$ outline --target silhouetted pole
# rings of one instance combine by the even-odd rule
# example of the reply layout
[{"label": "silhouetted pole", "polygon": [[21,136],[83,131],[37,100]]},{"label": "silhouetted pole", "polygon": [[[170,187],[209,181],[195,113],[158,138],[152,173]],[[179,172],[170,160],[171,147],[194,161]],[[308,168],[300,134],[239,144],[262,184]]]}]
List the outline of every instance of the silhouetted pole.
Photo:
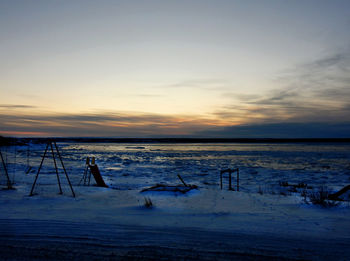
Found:
[{"label": "silhouetted pole", "polygon": [[177,175],[178,177],[184,185],[186,188],[188,186],[179,174]]},{"label": "silhouetted pole", "polygon": [[222,185],[223,181],[222,183],[222,177],[223,173],[221,170],[220,175],[220,187],[222,191],[223,183]]},{"label": "silhouetted pole", "polygon": [[[84,175],[84,185],[86,185],[87,178],[88,174],[88,171],[90,163],[90,159],[88,156],[86,160],[86,165]],[[91,177],[91,173],[90,171],[90,175]]]},{"label": "silhouetted pole", "polygon": [[0,151],[1,160],[3,165],[4,170],[7,180],[7,185],[8,189],[12,189],[12,185],[9,177],[7,168],[3,158],[2,152]]},{"label": "silhouetted pole", "polygon": [[63,161],[57,146],[56,142],[54,140],[53,144],[54,142],[55,147],[61,163],[63,169],[68,182],[72,192],[73,196],[74,198],[75,196],[75,194],[73,189],[69,178],[63,163]]},{"label": "silhouetted pole", "polygon": [[53,148],[52,143],[50,143],[51,151],[52,151],[52,155],[54,163],[56,174],[59,187],[60,193],[61,194],[63,194],[61,186],[59,177],[58,170],[55,157]]},{"label": "silhouetted pole", "polygon": [[39,167],[37,173],[33,184],[32,187],[30,194],[31,197],[33,195],[33,191],[37,181],[38,176],[40,172],[41,168],[43,164],[44,158],[45,160],[46,155],[49,145],[49,143],[47,143],[45,151],[43,156]]}]

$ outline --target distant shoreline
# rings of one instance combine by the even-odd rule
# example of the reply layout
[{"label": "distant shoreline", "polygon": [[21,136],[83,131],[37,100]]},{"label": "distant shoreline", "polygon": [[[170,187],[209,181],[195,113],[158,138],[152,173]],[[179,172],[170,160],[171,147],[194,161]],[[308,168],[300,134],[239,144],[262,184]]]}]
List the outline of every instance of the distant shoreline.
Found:
[{"label": "distant shoreline", "polygon": [[20,143],[26,143],[30,142],[37,143],[42,143],[48,140],[53,140],[57,142],[94,143],[350,143],[350,138],[108,138],[86,137],[39,137],[32,138],[26,137],[28,138],[10,138],[8,139],[15,140]]}]

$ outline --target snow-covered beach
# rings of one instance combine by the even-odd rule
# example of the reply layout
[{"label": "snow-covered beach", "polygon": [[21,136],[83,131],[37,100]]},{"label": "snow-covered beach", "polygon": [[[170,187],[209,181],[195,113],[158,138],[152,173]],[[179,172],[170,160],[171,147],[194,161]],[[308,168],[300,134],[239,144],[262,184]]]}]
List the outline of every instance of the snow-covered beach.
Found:
[{"label": "snow-covered beach", "polygon": [[[336,190],[349,183],[350,144],[117,144],[105,143],[85,144],[59,143],[59,147],[76,195],[74,199],[60,171],[64,195],[59,195],[57,181],[51,157],[45,159],[43,169],[39,176],[34,196],[28,196],[46,144],[31,144],[30,150],[25,146],[2,148],[8,162],[10,178],[15,180],[15,190],[0,190],[0,223],[1,249],[3,259],[27,260],[32,259],[186,259],[301,259],[314,260],[325,259],[346,260],[350,252],[350,207],[347,201],[331,209],[305,203],[301,195],[280,186],[280,182],[305,183],[315,188],[325,185],[331,190]],[[102,188],[94,186],[78,186],[84,170],[86,156],[95,156],[103,177],[110,188]],[[181,174],[187,183],[197,185],[199,189],[183,194],[168,192],[150,192],[140,193],[141,189],[158,183],[181,184],[176,174]],[[238,167],[240,171],[240,191],[227,191],[227,178],[224,178],[224,190],[219,189],[219,170],[228,167]],[[152,199],[153,208],[144,207],[144,197]],[[29,164],[32,168],[29,174],[24,174]]]}]

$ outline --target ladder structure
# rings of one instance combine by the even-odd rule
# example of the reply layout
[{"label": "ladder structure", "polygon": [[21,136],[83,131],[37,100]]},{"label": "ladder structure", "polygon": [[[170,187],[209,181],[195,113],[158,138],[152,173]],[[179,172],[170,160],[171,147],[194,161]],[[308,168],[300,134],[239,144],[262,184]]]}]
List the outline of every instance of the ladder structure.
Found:
[{"label": "ladder structure", "polygon": [[83,176],[79,183],[80,185],[83,180],[83,185],[90,185],[91,178],[91,174],[92,174],[96,182],[96,185],[99,187],[108,187],[105,183],[100,172],[98,167],[96,163],[95,165],[95,157],[92,157],[91,160],[91,164],[90,162],[90,158],[88,157],[87,157]]}]

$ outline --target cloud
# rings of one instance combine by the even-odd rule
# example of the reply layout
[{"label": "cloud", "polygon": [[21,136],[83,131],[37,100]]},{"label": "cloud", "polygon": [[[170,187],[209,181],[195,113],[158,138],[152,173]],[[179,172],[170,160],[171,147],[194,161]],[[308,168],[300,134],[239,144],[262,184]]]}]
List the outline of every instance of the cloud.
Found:
[{"label": "cloud", "polygon": [[205,117],[196,115],[172,115],[99,111],[92,113],[59,113],[35,113],[36,106],[17,104],[0,104],[0,134],[7,135],[11,133],[30,133],[27,135],[56,136],[143,137],[179,137],[183,136],[192,137],[196,136],[225,137],[343,137],[349,130],[347,122],[350,122],[350,64],[349,51],[332,55],[300,66],[282,75],[278,80],[280,87],[263,94],[253,94],[227,93],[228,82],[215,80],[196,80],[174,84],[174,88],[189,87],[225,91],[225,97],[235,101],[228,105],[223,106]]},{"label": "cloud", "polygon": [[349,63],[350,55],[348,50],[329,55],[320,59],[318,59],[310,63],[306,63],[303,67],[305,68],[305,71],[319,71],[323,72],[326,68],[327,70],[333,67],[337,67],[341,70],[344,71],[349,70]]},{"label": "cloud", "polygon": [[136,94],[131,96],[146,98],[153,98],[164,97],[164,95],[156,94]]},{"label": "cloud", "polygon": [[261,98],[261,95],[255,94],[246,94],[234,92],[225,92],[221,94],[222,98],[227,98],[234,99],[245,102],[253,101],[258,99]]},{"label": "cloud", "polygon": [[8,109],[27,109],[36,108],[36,106],[27,105],[15,104],[16,105],[12,104],[0,104],[0,110],[1,108]]},{"label": "cloud", "polygon": [[294,69],[282,74],[277,81],[280,87],[263,94],[249,95],[233,93],[225,94],[225,97],[230,97],[236,101],[235,106],[224,106],[213,113],[218,117],[230,118],[235,118],[247,124],[285,122],[337,122],[350,121],[350,51],[333,54],[306,64],[301,65]]},{"label": "cloud", "polygon": [[206,90],[215,91],[219,91],[226,90],[229,85],[229,82],[225,80],[219,79],[197,79],[193,80],[190,80],[179,82],[172,84],[170,84],[166,87],[175,88],[192,88]]},{"label": "cloud", "polygon": [[234,126],[219,128],[214,128],[210,130],[203,131],[196,133],[198,137],[205,137],[210,138],[214,137],[229,138],[350,138],[350,122],[342,123],[295,123],[291,122],[289,123],[276,123],[254,124],[238,126]]},{"label": "cloud", "polygon": [[[333,138],[349,138],[350,128],[350,121],[347,123],[303,122],[284,122],[266,123],[256,120],[256,124],[247,124],[239,126],[223,126],[219,127],[220,121],[200,117],[190,116],[171,116],[154,114],[102,112],[97,113],[83,114],[51,114],[41,115],[19,114],[10,114],[0,113],[0,135],[32,136],[87,137],[193,137],[238,138]],[[262,113],[273,113],[270,111],[263,111]]]},{"label": "cloud", "polygon": [[10,133],[38,133],[42,136],[83,136],[116,137],[149,137],[166,136],[170,137],[183,136],[190,136],[195,132],[199,130],[203,130],[213,125],[217,125],[218,121],[207,119],[203,119],[197,116],[171,116],[156,114],[132,113],[98,112],[99,113],[79,114],[41,114],[15,113],[11,114],[5,113],[0,113],[0,133],[6,135]]}]

